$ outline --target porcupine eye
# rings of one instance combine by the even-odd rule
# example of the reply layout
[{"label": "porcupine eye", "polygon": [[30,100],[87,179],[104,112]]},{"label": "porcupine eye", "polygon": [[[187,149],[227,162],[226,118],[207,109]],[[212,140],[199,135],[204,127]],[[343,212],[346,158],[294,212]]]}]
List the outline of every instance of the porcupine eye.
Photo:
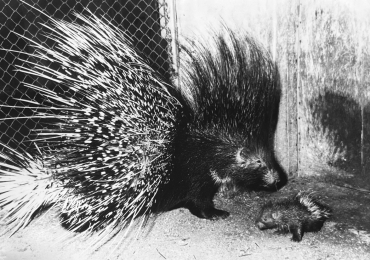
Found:
[{"label": "porcupine eye", "polygon": [[240,149],[238,152],[237,150],[236,157],[236,162],[243,166],[244,166],[244,165],[246,162],[247,155],[245,149],[246,148],[244,148]]},{"label": "porcupine eye", "polygon": [[242,148],[237,152],[236,157],[236,161],[241,167],[246,168],[250,167],[253,168],[259,168],[262,162],[260,159],[254,160],[254,158],[251,158],[250,153],[251,155],[251,151],[246,148]]},{"label": "porcupine eye", "polygon": [[257,170],[262,168],[266,166],[261,158],[260,158],[254,154],[253,153],[253,152],[246,148],[243,148],[239,150],[237,154],[237,161],[241,167],[246,168],[253,170]]},{"label": "porcupine eye", "polygon": [[256,163],[259,168],[262,166],[262,161],[259,159],[258,160],[257,158]]}]

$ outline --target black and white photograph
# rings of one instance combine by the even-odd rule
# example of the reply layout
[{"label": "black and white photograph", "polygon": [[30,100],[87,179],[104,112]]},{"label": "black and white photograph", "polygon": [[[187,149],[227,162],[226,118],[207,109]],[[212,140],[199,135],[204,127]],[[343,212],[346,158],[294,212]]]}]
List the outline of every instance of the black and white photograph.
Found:
[{"label": "black and white photograph", "polygon": [[247,260],[284,259],[323,260],[370,259],[370,2],[366,0],[51,0],[1,0],[0,8],[0,260]]}]

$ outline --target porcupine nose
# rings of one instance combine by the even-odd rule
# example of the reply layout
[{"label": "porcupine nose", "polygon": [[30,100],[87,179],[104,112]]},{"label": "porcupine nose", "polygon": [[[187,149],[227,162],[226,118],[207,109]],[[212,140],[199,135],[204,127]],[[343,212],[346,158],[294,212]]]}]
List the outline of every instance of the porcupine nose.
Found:
[{"label": "porcupine nose", "polygon": [[260,230],[263,230],[265,227],[265,225],[261,222],[257,222],[256,225]]}]

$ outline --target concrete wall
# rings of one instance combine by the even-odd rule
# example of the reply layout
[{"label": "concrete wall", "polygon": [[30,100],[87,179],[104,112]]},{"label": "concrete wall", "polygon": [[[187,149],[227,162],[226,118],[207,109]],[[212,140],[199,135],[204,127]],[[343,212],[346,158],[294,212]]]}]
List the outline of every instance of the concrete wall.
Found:
[{"label": "concrete wall", "polygon": [[270,17],[266,17],[266,13],[272,14],[274,0],[267,1],[267,0],[215,0],[176,0],[178,19],[180,36],[181,35],[189,36],[193,34],[203,34],[211,29],[217,29],[223,21],[230,29],[239,30],[243,30],[256,31],[263,25],[270,21]]}]

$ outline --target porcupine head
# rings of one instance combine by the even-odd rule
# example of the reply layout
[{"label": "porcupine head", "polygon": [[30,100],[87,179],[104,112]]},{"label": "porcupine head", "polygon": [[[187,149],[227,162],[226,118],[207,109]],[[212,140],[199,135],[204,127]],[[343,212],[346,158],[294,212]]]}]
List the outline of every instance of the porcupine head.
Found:
[{"label": "porcupine head", "polygon": [[256,224],[258,228],[262,230],[279,228],[283,229],[283,224],[284,226],[285,221],[283,221],[283,215],[281,210],[282,209],[275,206],[274,205],[270,200],[268,203],[264,205],[256,221]]}]

